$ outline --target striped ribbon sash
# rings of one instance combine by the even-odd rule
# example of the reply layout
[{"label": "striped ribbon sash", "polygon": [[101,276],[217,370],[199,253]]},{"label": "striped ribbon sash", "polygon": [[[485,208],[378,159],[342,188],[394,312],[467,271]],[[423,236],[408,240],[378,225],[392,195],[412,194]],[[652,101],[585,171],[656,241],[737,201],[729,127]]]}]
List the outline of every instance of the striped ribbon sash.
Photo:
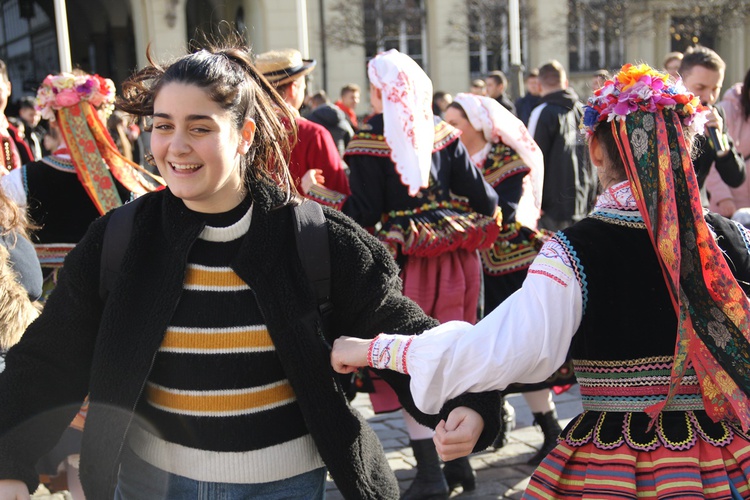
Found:
[{"label": "striped ribbon sash", "polygon": [[[580,390],[584,410],[602,412],[642,412],[651,405],[664,400],[669,391],[673,360],[672,356],[656,356],[631,360],[602,361],[594,360],[573,360],[577,380],[580,386]],[[704,410],[699,383],[694,369],[689,366],[674,396],[662,411]]]}]

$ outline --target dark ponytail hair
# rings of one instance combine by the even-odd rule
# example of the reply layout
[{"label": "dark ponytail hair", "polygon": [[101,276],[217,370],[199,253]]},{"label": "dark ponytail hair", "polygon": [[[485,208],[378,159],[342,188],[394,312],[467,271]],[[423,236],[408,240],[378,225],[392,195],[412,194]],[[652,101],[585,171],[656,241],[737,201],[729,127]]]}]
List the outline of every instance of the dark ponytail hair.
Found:
[{"label": "dark ponytail hair", "polygon": [[231,112],[238,133],[248,118],[255,120],[256,128],[254,140],[241,165],[241,171],[246,187],[258,181],[271,181],[284,188],[290,195],[297,194],[288,169],[288,161],[292,145],[296,142],[296,121],[284,101],[252,63],[250,52],[239,44],[231,42],[216,44],[181,57],[163,67],[153,61],[149,50],[147,54],[149,65],[134,74],[123,83],[121,96],[117,100],[117,108],[137,116],[153,116],[155,97],[164,86],[170,83],[180,83],[194,85],[205,90],[209,97],[223,109]]}]

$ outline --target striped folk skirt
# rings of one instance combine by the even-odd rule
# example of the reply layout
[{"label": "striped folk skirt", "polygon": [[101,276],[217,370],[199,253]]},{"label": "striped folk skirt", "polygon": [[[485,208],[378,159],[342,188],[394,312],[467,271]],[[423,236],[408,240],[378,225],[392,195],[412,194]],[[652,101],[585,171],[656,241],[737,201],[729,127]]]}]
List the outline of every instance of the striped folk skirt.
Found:
[{"label": "striped folk skirt", "polygon": [[649,419],[645,413],[613,413],[588,411],[573,420],[562,433],[558,445],[534,472],[523,499],[602,499],[607,498],[628,499],[643,498],[670,499],[737,499],[750,498],[750,441],[747,435],[725,422],[713,423],[703,411],[685,411],[663,412],[651,431],[647,430]]}]

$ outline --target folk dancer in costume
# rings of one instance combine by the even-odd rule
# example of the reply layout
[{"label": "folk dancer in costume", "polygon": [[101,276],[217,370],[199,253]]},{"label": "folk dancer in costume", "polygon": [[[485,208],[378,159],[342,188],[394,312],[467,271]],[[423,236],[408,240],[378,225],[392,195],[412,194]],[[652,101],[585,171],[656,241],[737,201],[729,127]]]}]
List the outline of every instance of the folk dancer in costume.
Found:
[{"label": "folk dancer in costume", "polygon": [[5,114],[6,109],[11,93],[11,83],[9,77],[6,63],[0,59],[0,176],[6,174],[12,170],[20,168],[22,165],[32,161],[33,157],[31,150],[24,140],[16,127],[9,122]]},{"label": "folk dancer in costume", "polygon": [[[317,62],[313,59],[303,59],[301,53],[295,49],[285,49],[260,53],[255,60],[255,64],[258,69],[282,97],[294,117],[296,128],[296,141],[292,149],[289,161],[289,169],[297,189],[306,194],[315,180],[333,190],[346,194],[350,192],[345,168],[336,145],[330,132],[324,127],[301,116],[299,111],[303,104],[306,96],[306,78],[314,69]],[[288,120],[285,113],[279,115],[284,120]],[[290,122],[285,124],[288,130],[292,129]]]},{"label": "folk dancer in costume", "polygon": [[[481,269],[477,251],[491,247],[499,234],[500,212],[497,208],[497,193],[484,181],[459,139],[460,131],[432,115],[432,83],[422,69],[409,57],[393,49],[373,58],[368,65],[371,103],[376,113],[367,123],[369,130],[360,130],[348,145],[345,158],[350,168],[351,197],[337,196],[321,186],[314,185],[308,194],[312,198],[338,207],[366,228],[381,224],[375,234],[389,249],[400,265],[405,294],[419,304],[426,313],[442,322],[453,320],[476,322],[481,276]],[[446,485],[432,439],[432,430],[419,425],[404,413],[417,463],[417,476],[403,498],[410,499],[448,497],[449,491],[461,483],[466,491],[475,488],[475,475],[466,459],[446,464],[444,471],[450,485]],[[376,391],[371,397],[376,412],[393,411],[400,407],[398,401],[376,380]]]},{"label": "folk dancer in costume", "polygon": [[[41,300],[45,301],[54,288],[65,257],[82,238],[91,222],[130,199],[153,189],[159,184],[159,180],[120,154],[106,130],[106,117],[114,108],[115,89],[113,82],[98,75],[62,73],[58,75],[48,75],[37,91],[36,105],[44,118],[63,140],[52,154],[37,161],[26,164],[2,178],[2,188],[27,214],[36,227],[31,236],[45,276],[44,293]],[[71,470],[76,469],[82,429],[88,405],[84,405],[56,447],[39,462],[38,468],[43,480],[57,475],[60,464]],[[77,498],[83,497],[77,480],[77,472],[69,473],[67,486]]]},{"label": "folk dancer in costume", "polygon": [[[524,499],[633,498],[637,497],[734,499],[750,497],[750,303],[747,296],[750,279],[750,232],[739,224],[702,209],[697,179],[691,161],[692,133],[704,130],[699,99],[667,75],[645,65],[627,65],[591,97],[584,113],[591,157],[604,190],[590,216],[554,235],[532,265],[522,288],[475,326],[454,321],[410,340],[381,335],[372,343],[347,339],[336,342],[331,360],[340,372],[362,365],[380,366],[388,354],[398,355],[391,365],[409,373],[417,404],[425,411],[457,393],[506,387],[513,382],[537,382],[556,370],[571,350],[585,411],[567,425],[558,444],[532,475]],[[439,427],[436,436],[439,450],[449,459],[467,451],[443,435]],[[403,354],[388,353],[388,340],[408,342]]]},{"label": "folk dancer in costume", "polygon": [[[540,214],[545,158],[522,122],[494,99],[460,92],[446,111],[446,121],[462,131],[461,140],[471,155],[473,161],[481,170],[485,179],[497,192],[502,213],[503,228],[493,246],[480,252],[484,276],[484,308],[487,313],[493,310],[521,286],[534,259],[549,235],[544,231],[535,231]],[[543,446],[526,462],[537,466],[556,444],[561,429],[557,421],[550,388],[554,387],[556,392],[562,392],[575,382],[572,363],[568,361],[549,378],[540,384],[513,384],[506,389],[505,394],[522,393],[533,415],[535,423],[539,424],[544,436]],[[506,401],[503,413],[504,420],[508,422],[494,444],[498,448],[504,444],[505,432],[512,424],[512,409]]]},{"label": "folk dancer in costume", "polygon": [[37,91],[36,106],[62,139],[56,150],[39,161],[29,163],[2,178],[2,186],[8,194],[20,207],[25,208],[31,221],[38,227],[33,236],[40,262],[45,269],[45,299],[50,293],[66,255],[83,236],[92,221],[134,197],[155,189],[162,181],[120,154],[106,129],[106,118],[114,108],[115,90],[113,82],[98,75],[63,73],[46,77]]}]

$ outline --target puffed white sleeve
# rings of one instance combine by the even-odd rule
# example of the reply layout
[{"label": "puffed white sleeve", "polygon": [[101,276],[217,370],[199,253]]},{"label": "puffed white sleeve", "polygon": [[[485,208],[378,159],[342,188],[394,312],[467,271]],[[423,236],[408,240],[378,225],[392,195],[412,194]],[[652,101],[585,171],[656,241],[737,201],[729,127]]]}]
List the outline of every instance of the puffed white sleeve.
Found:
[{"label": "puffed white sleeve", "polygon": [[19,168],[11,171],[7,175],[0,177],[0,185],[6,195],[20,207],[26,207],[27,203],[27,197],[22,175],[24,168]]},{"label": "puffed white sleeve", "polygon": [[503,389],[513,382],[532,383],[543,381],[565,362],[570,343],[581,322],[583,298],[581,288],[567,252],[559,242],[553,239],[546,243],[530,268],[522,287],[476,325],[456,321],[446,323],[413,338],[405,354],[407,371],[411,377],[411,391],[417,407],[425,413],[436,414],[446,401],[463,393]]}]

